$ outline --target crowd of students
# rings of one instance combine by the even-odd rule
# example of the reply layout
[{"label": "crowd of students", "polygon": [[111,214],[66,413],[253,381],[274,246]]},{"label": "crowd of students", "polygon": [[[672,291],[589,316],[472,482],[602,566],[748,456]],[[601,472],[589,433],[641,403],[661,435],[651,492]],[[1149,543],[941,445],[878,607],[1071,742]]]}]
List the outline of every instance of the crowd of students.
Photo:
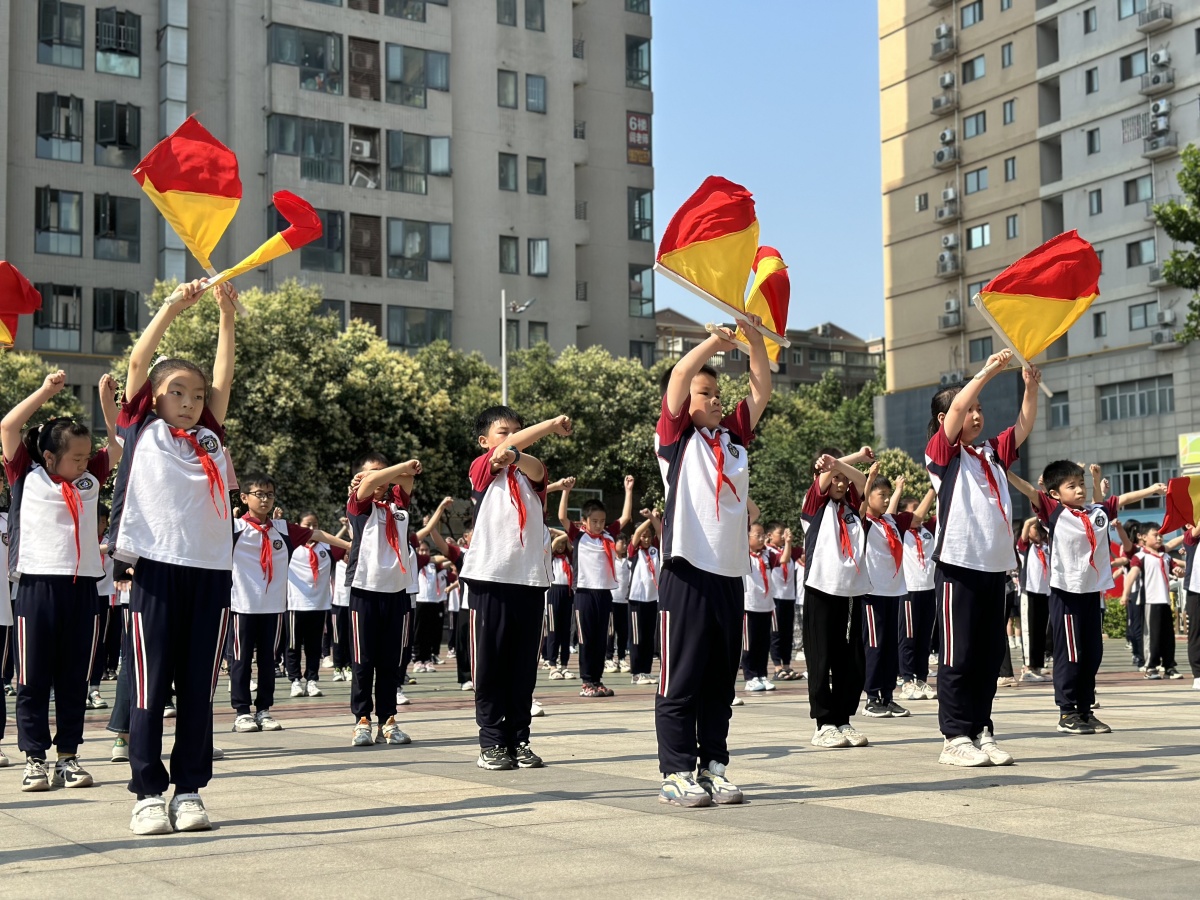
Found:
[{"label": "crowd of students", "polygon": [[[277,505],[282,488],[265,472],[234,478],[223,427],[233,381],[236,291],[226,283],[215,290],[221,320],[211,379],[191,360],[153,358],[170,323],[206,292],[196,281],[174,292],[133,347],[124,392],[106,375],[99,390],[110,441],[96,452],[87,426],[67,418],[24,427],[67,381],[59,371],[0,421],[10,504],[0,523],[15,600],[0,603],[6,665],[12,661],[18,745],[25,757],[22,791],[92,785],[79,757],[86,708],[103,708],[99,679],[116,668],[112,758],[130,764],[131,831],[147,835],[211,827],[200,792],[212,778],[214,695],[225,670],[235,733],[281,730],[272,712],[277,672],[286,672],[292,697],[321,697],[321,663],[350,686],[352,747],[410,743],[397,720],[409,671],[435,671],[447,614],[458,683],[474,693],[480,769],[509,770],[543,766],[529,742],[539,664],[552,680],[570,679],[576,653],[581,698],[613,697],[605,675],[628,674],[632,685],[653,685],[662,801],[684,807],[743,801],[729,774],[728,736],[739,668],[748,694],[774,691],[777,682],[807,678],[813,745],[827,750],[868,745],[853,717],[884,719],[910,715],[898,701],[938,700],[942,763],[959,766],[1008,765],[1014,758],[996,742],[991,706],[1010,656],[1004,640],[1014,573],[1019,573],[1025,681],[1044,680],[1049,622],[1059,732],[1087,734],[1111,730],[1093,714],[1102,635],[1101,597],[1121,584],[1134,660],[1151,677],[1177,677],[1169,591],[1172,577],[1184,576],[1190,621],[1200,616],[1200,581],[1192,565],[1200,528],[1186,533],[1187,565],[1176,564],[1153,525],[1120,526],[1118,510],[1165,489],[1164,485],[1110,497],[1097,474],[1065,460],[1048,465],[1035,488],[1009,472],[1037,417],[1037,370],[1025,370],[1025,399],[1016,423],[985,442],[980,392],[1012,356],[1004,350],[974,379],[934,395],[926,459],[933,487],[917,499],[881,475],[872,448],[819,453],[801,511],[802,541],[782,522],[761,523],[749,493],[748,446],[771,393],[769,358],[758,330],[745,328],[750,361],[749,396],[727,411],[708,357],[735,346],[735,334],[720,328],[667,371],[654,445],[666,494],[662,510],[644,509],[629,539],[636,486],[627,476],[620,516],[588,498],[577,521],[569,515],[574,477],[554,481],[529,449],[546,436],[573,433],[565,414],[527,427],[517,411],[501,405],[480,412],[474,436],[478,454],[469,468],[473,527],[456,542],[441,533],[450,497],[417,527],[409,508],[423,465],[368,452],[355,463],[339,531],[325,532],[312,512],[287,522]],[[1037,515],[1015,531],[1009,484],[1027,495]],[[557,529],[546,526],[547,494],[560,491]],[[162,759],[164,720],[176,720],[169,766]],[[101,488],[115,470],[111,515],[100,503]],[[1189,655],[1200,687],[1200,637],[1193,633]],[[937,650],[936,690],[929,684],[931,651]],[[793,646],[799,618],[803,653]]]}]

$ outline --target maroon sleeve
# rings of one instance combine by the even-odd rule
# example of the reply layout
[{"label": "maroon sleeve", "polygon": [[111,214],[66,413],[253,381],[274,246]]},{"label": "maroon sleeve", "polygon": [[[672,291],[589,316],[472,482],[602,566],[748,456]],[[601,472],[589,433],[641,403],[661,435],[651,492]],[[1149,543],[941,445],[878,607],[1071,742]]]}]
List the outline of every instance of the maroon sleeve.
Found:
[{"label": "maroon sleeve", "polygon": [[88,464],[87,470],[101,482],[106,481],[111,473],[112,467],[110,462],[109,453],[107,448],[102,448],[92,455]]},{"label": "maroon sleeve", "polygon": [[901,536],[912,528],[913,522],[913,514],[910,512],[900,512],[893,515],[897,529]]},{"label": "maroon sleeve", "polygon": [[753,437],[753,431],[751,423],[751,415],[747,400],[741,400],[732,412],[721,421],[721,426],[728,429],[737,439],[742,446],[748,447]]},{"label": "maroon sleeve", "polygon": [[575,522],[571,522],[568,527],[567,532],[568,540],[572,543],[576,542],[582,534],[581,530]]},{"label": "maroon sleeve", "polygon": [[417,553],[416,556],[418,568],[424,568],[424,566],[428,565],[431,560],[431,556],[427,554]]},{"label": "maroon sleeve", "polygon": [[329,550],[331,559],[334,564],[341,562],[345,558],[347,551],[339,547],[330,546]]},{"label": "maroon sleeve", "polygon": [[791,561],[795,562],[801,560],[803,557],[803,546],[802,544],[798,546],[794,544],[791,550]]},{"label": "maroon sleeve", "polygon": [[457,573],[450,571],[446,572],[447,584],[447,589],[452,585],[458,581]]},{"label": "maroon sleeve", "polygon": [[858,492],[852,481],[848,486],[845,502],[857,513],[860,508],[864,498]]},{"label": "maroon sleeve", "polygon": [[1137,568],[1143,568],[1144,563],[1143,559],[1139,554],[1135,553],[1129,561],[1128,565],[1130,569]]},{"label": "maroon sleeve", "polygon": [[668,409],[666,395],[664,392],[660,415],[656,427],[656,431],[661,445],[671,445],[677,443],[690,423],[690,394],[685,399],[677,415],[672,415]]},{"label": "maroon sleeve", "polygon": [[820,491],[819,476],[815,476],[813,482],[805,496],[802,509],[802,515],[809,517],[814,517],[819,514],[822,508],[829,498],[828,493]]},{"label": "maroon sleeve", "polygon": [[31,461],[25,444],[22,440],[18,445],[12,460],[4,459],[4,465],[5,473],[9,484],[14,485],[29,468]]},{"label": "maroon sleeve", "polygon": [[1118,495],[1114,494],[1109,497],[1101,504],[1102,508],[1106,513],[1110,521],[1116,520],[1119,514],[1120,504]]},{"label": "maroon sleeve", "polygon": [[141,423],[153,410],[153,390],[148,378],[132,398],[126,398],[123,394],[121,407],[118,413],[117,426],[120,429]]},{"label": "maroon sleeve", "polygon": [[1044,524],[1048,524],[1051,515],[1056,508],[1060,505],[1058,501],[1054,499],[1044,492],[1039,490],[1038,493],[1039,504],[1035,511],[1037,518]]},{"label": "maroon sleeve", "polygon": [[1030,542],[1023,538],[1019,538],[1017,544],[1017,551],[1022,554],[1026,553],[1030,547]]},{"label": "maroon sleeve", "polygon": [[300,547],[312,540],[313,530],[303,527],[294,523],[289,522],[287,523],[288,538],[293,547]]},{"label": "maroon sleeve", "polygon": [[622,534],[623,527],[618,519],[608,525],[606,530],[612,537],[617,538]]},{"label": "maroon sleeve", "polygon": [[546,502],[547,489],[549,482],[549,473],[547,465],[543,464],[543,476],[541,480],[536,482],[531,479],[525,473],[521,472],[541,501],[544,509]]},{"label": "maroon sleeve", "polygon": [[1184,536],[1184,546],[1193,546],[1200,542],[1200,538],[1196,537],[1193,537],[1193,531],[1191,527],[1185,527]]},{"label": "maroon sleeve", "polygon": [[470,468],[469,475],[473,490],[481,493],[486,490],[493,480],[494,474],[491,469],[491,461],[492,451],[486,451],[474,460]]},{"label": "maroon sleeve", "polygon": [[932,532],[936,532],[937,520],[937,516],[935,515],[928,518],[925,522],[924,527]]},{"label": "maroon sleeve", "polygon": [[453,543],[447,542],[447,551],[445,555],[449,560],[457,566],[461,564],[463,553],[462,549],[457,545]]},{"label": "maroon sleeve", "polygon": [[640,547],[631,542],[628,547],[627,555],[630,560],[635,560],[640,550]]},{"label": "maroon sleeve", "polygon": [[940,426],[927,443],[925,454],[933,465],[942,466],[948,465],[951,459],[960,452],[958,443],[951,444],[945,433],[945,429]]},{"label": "maroon sleeve", "polygon": [[219,438],[224,445],[226,438],[226,433],[222,423],[218,422],[206,404],[201,413],[199,424],[214,432]]},{"label": "maroon sleeve", "polygon": [[371,497],[359,499],[356,492],[351,492],[348,498],[346,507],[348,515],[363,515],[369,512],[372,506],[372,501]]},{"label": "maroon sleeve", "polygon": [[398,484],[392,486],[391,492],[391,498],[398,508],[407,510],[412,496],[406,492]]},{"label": "maroon sleeve", "polygon": [[1014,427],[1010,427],[988,441],[1006,469],[1019,458],[1019,449],[1016,442]]}]

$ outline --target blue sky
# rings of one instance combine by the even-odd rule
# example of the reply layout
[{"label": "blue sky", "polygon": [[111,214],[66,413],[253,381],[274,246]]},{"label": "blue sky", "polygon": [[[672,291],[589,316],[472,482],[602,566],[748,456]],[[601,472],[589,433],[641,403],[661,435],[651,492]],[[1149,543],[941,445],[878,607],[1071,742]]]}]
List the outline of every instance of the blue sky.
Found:
[{"label": "blue sky", "polygon": [[[883,313],[877,20],[874,3],[816,3],[805,0],[763,0],[734,4],[712,0],[654,0],[653,82],[655,112],[653,121],[656,241],[676,209],[709,174],[718,174],[747,187],[755,196],[762,242],[776,247],[789,265],[792,287],[789,327],[805,328],[830,320],[863,337],[883,335]],[[656,278],[656,307],[671,307],[699,321],[712,321],[713,308],[660,277]]]}]

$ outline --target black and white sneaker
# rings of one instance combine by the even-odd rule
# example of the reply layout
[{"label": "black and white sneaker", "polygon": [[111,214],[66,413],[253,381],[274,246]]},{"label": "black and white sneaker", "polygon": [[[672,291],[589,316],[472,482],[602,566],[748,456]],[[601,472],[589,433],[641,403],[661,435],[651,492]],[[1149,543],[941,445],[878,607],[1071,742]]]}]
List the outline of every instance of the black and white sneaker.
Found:
[{"label": "black and white sneaker", "polygon": [[881,699],[875,698],[869,698],[864,707],[863,714],[869,717],[881,718],[892,717],[893,713],[889,710],[889,705]]},{"label": "black and white sneaker", "polygon": [[49,775],[45,759],[27,758],[20,790],[24,792],[42,792],[50,789]]},{"label": "black and white sneaker", "polygon": [[542,758],[535,754],[530,747],[529,742],[524,742],[517,745],[515,749],[509,754],[511,759],[516,763],[517,768],[523,769],[534,768],[540,768],[544,766]]},{"label": "black and white sneaker", "polygon": [[1090,713],[1086,716],[1082,717],[1085,723],[1088,727],[1092,728],[1094,733],[1101,734],[1110,734],[1112,730],[1110,726],[1096,718],[1095,716]]},{"label": "black and white sneaker", "polygon": [[1062,713],[1056,730],[1061,733],[1081,735],[1095,734],[1095,729],[1077,713]]},{"label": "black and white sneaker", "polygon": [[57,787],[78,788],[93,786],[93,778],[86,770],[82,769],[76,756],[71,756],[58,759],[54,766],[54,770],[50,785]]},{"label": "black and white sneaker", "polygon": [[910,716],[910,711],[894,701],[889,701],[886,705],[886,707],[891,716],[897,718]]},{"label": "black and white sneaker", "polygon": [[498,745],[492,747],[481,749],[477,762],[477,766],[482,769],[493,771],[513,770],[517,766],[507,748]]}]

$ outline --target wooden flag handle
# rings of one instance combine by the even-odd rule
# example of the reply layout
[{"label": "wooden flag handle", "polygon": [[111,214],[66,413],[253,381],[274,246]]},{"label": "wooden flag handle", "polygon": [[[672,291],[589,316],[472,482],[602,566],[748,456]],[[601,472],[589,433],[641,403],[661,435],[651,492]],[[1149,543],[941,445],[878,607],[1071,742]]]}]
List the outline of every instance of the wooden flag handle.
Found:
[{"label": "wooden flag handle", "polygon": [[[248,311],[240,301],[241,300],[234,300],[234,306],[238,315],[243,316],[248,315]],[[215,269],[210,266],[205,269],[210,279],[216,277],[219,273]]]},{"label": "wooden flag handle", "polygon": [[660,263],[655,263],[654,270],[668,279],[701,299],[709,303],[734,319],[745,329],[753,329],[759,332],[765,338],[773,341],[783,347],[787,348],[791,346],[791,342],[786,336],[777,334],[765,326],[760,324],[756,325],[750,322],[745,312],[741,311],[713,296]]},{"label": "wooden flag handle", "polygon": [[[980,301],[980,296],[978,292],[974,297],[973,305],[1012,352],[1015,359],[1026,369],[1034,368],[1029,362],[1018,350],[1011,346],[1012,342],[1003,331],[991,314]],[[1041,391],[1048,399],[1052,399],[1054,393],[1043,381],[1039,380],[1038,384]],[[995,365],[985,367],[974,377],[978,378],[989,373]]]}]

